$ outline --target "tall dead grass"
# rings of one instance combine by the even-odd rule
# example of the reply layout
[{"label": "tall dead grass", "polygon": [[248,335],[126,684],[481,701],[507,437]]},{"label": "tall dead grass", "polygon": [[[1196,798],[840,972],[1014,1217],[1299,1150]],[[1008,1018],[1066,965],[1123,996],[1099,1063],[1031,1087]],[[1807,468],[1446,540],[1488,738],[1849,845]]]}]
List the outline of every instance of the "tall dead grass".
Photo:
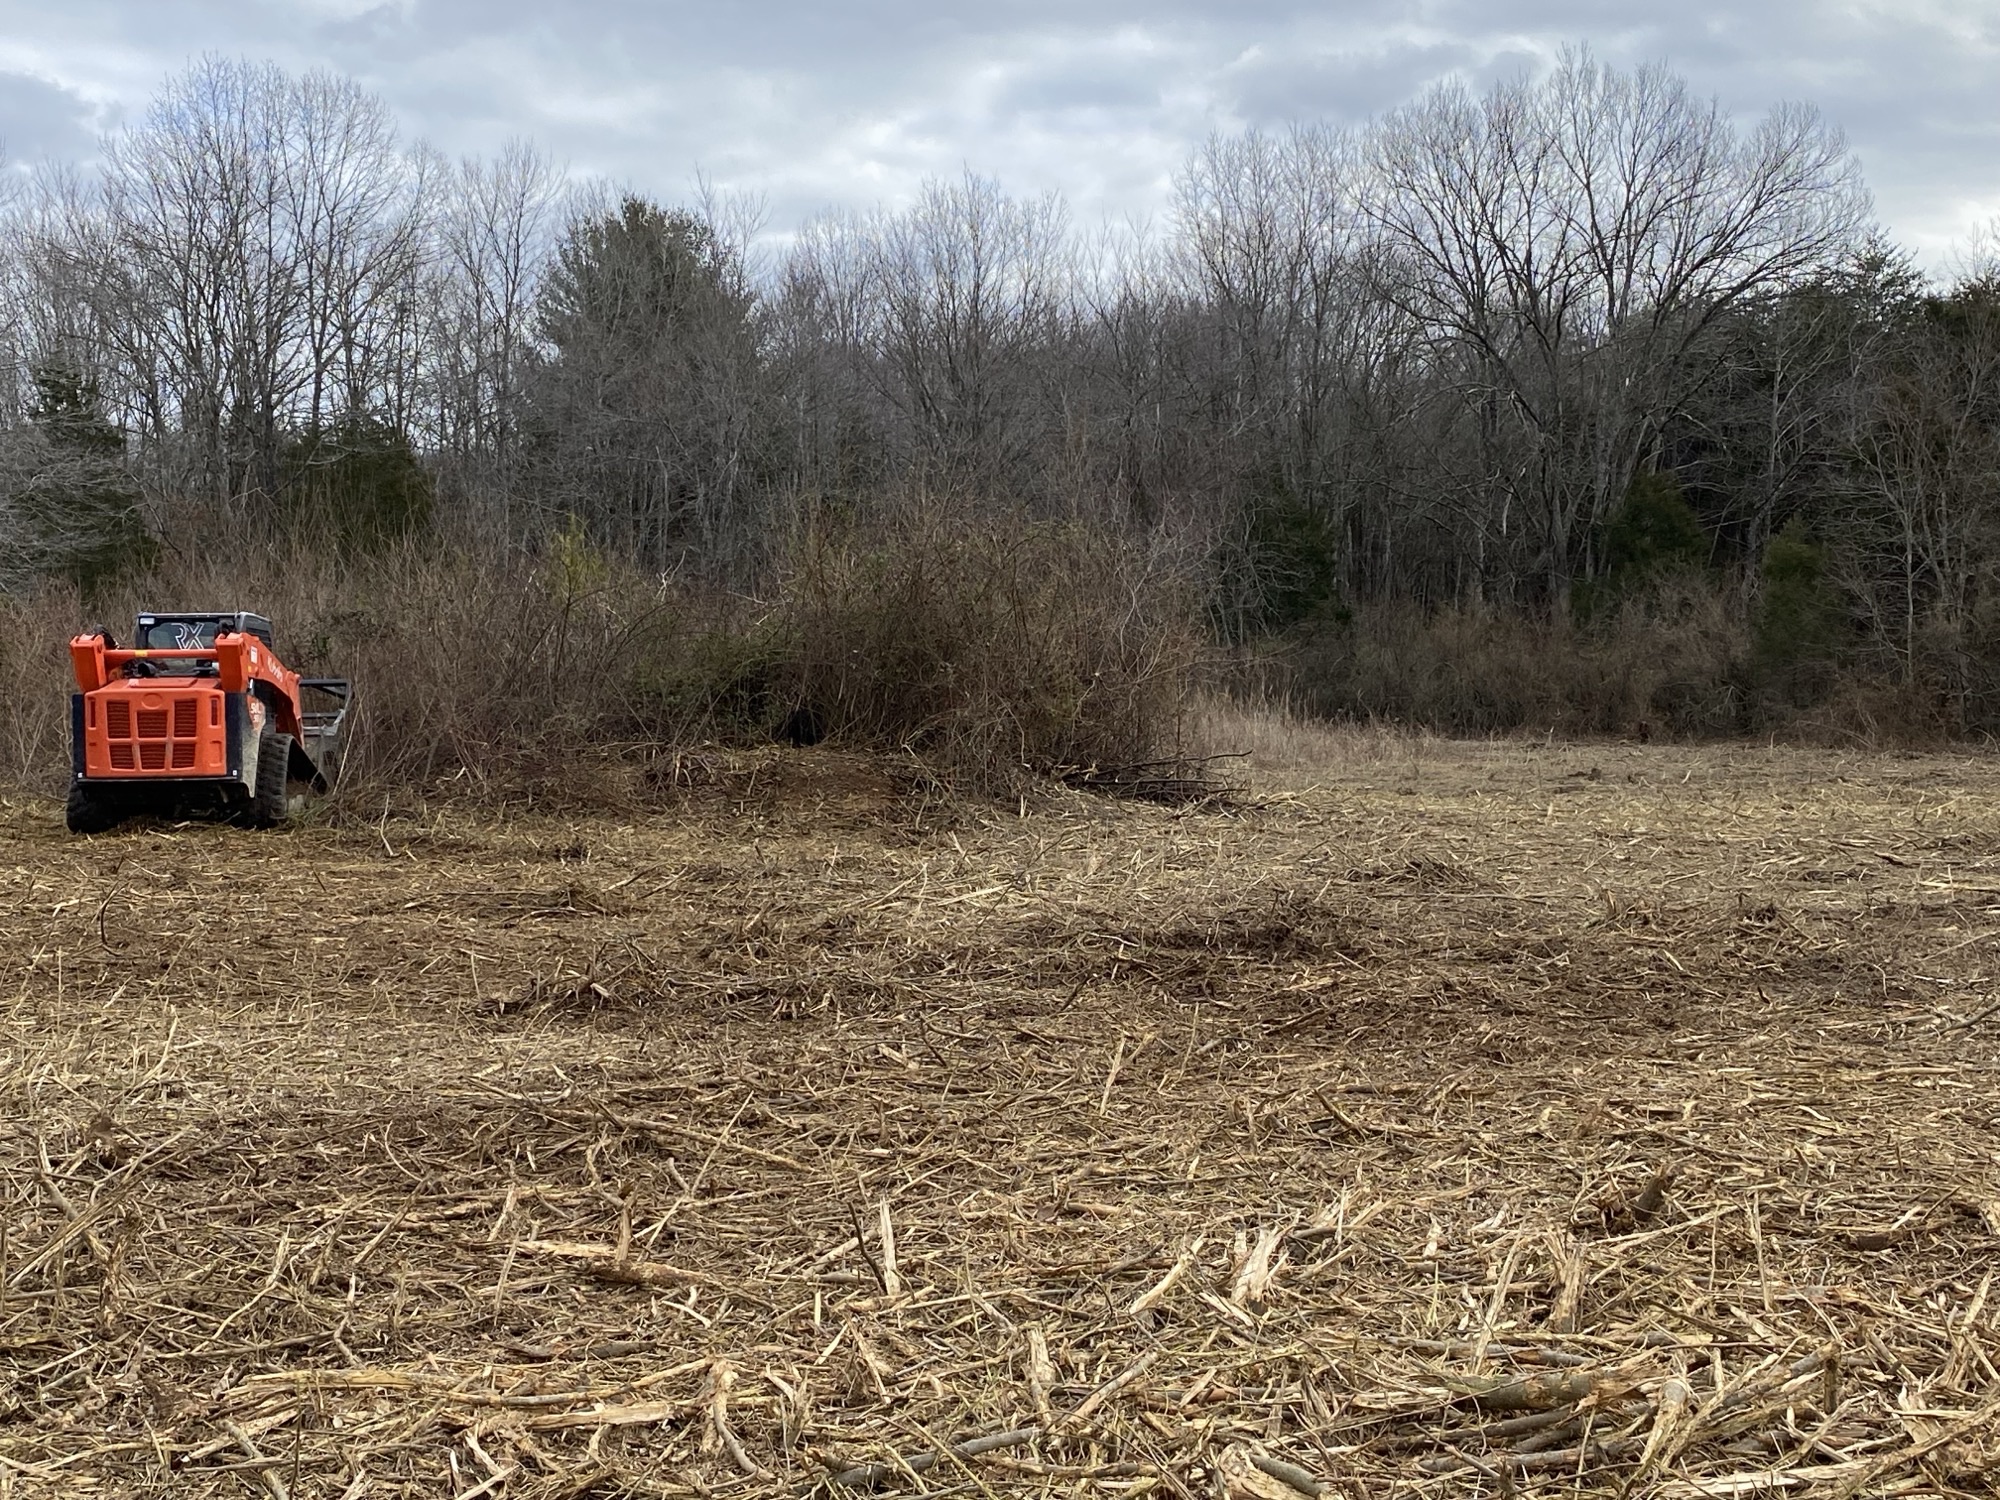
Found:
[{"label": "tall dead grass", "polygon": [[1421,726],[1379,720],[1371,722],[1332,718],[1307,712],[1263,684],[1240,685],[1235,692],[1212,687],[1201,694],[1191,719],[1190,746],[1195,757],[1207,763],[1234,763],[1262,783],[1271,778],[1285,779],[1293,773],[1334,774],[1377,771],[1385,767],[1417,768],[1440,747],[1440,738]]}]

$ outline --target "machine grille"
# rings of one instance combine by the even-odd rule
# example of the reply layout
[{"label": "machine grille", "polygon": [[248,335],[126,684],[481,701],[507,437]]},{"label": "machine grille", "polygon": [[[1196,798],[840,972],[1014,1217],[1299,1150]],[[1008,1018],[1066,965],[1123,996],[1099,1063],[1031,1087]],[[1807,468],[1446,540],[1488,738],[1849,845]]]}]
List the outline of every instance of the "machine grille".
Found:
[{"label": "machine grille", "polygon": [[[111,768],[126,771],[194,770],[198,765],[202,699],[216,695],[196,694],[174,697],[169,705],[158,707],[137,707],[127,702],[114,700],[106,704],[104,721]],[[219,713],[209,715],[219,726]]]}]

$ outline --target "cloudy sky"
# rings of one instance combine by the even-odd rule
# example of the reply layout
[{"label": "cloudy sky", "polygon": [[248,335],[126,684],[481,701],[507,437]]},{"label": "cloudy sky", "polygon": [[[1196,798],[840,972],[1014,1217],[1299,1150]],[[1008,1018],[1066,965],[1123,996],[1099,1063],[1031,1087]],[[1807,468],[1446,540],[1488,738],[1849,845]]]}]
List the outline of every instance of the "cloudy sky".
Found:
[{"label": "cloudy sky", "polygon": [[1584,41],[1613,63],[1661,59],[1747,120],[1780,100],[1811,100],[1846,131],[1861,157],[1885,227],[1933,265],[2000,214],[2000,0],[1078,0],[705,0],[0,0],[0,138],[12,163],[89,159],[99,134],[138,114],[162,78],[206,51],[344,71],[386,98],[412,133],[453,154],[490,152],[515,135],[533,138],[576,171],[601,173],[661,197],[684,197],[696,175],[764,196],[776,227],[830,204],[896,203],[926,176],[980,170],[1018,192],[1059,188],[1083,219],[1156,215],[1177,162],[1207,132],[1307,118],[1358,123],[1452,72],[1478,83],[1543,65],[1565,42]]}]

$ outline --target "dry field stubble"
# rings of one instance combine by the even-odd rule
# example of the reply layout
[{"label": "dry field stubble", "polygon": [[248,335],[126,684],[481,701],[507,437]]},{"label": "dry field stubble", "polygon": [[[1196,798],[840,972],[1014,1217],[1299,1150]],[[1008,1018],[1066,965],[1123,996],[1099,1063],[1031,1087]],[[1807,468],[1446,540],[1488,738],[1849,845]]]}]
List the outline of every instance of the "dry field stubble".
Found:
[{"label": "dry field stubble", "polygon": [[41,802],[0,808],[5,1222],[0,1254],[0,1494],[355,1496],[765,1495],[836,1484],[936,1495],[1990,1494],[2000,1456],[2000,1172],[1992,940],[2000,930],[2000,773],[1988,760],[1602,746],[1541,749],[1331,736],[1242,805],[1180,811],[1068,797],[1021,809],[924,806],[869,765],[818,752],[746,759],[634,821],[482,820],[458,811],[270,835],[156,826],[75,842]]}]

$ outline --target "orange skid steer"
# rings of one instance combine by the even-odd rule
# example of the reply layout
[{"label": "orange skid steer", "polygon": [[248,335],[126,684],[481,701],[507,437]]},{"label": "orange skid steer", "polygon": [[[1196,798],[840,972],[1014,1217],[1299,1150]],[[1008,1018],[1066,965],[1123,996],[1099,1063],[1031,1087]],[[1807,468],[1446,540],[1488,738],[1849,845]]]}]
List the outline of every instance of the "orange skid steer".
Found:
[{"label": "orange skid steer", "polygon": [[[351,685],[346,679],[304,678],[285,667],[272,648],[271,622],[251,612],[148,613],[138,616],[134,647],[124,650],[102,629],[75,637],[69,644],[78,690],[72,698],[72,772],[65,821],[73,833],[102,833],[127,817],[217,815],[265,828],[284,822],[309,794],[327,790],[337,775]],[[307,693],[331,706],[308,712]]]}]

